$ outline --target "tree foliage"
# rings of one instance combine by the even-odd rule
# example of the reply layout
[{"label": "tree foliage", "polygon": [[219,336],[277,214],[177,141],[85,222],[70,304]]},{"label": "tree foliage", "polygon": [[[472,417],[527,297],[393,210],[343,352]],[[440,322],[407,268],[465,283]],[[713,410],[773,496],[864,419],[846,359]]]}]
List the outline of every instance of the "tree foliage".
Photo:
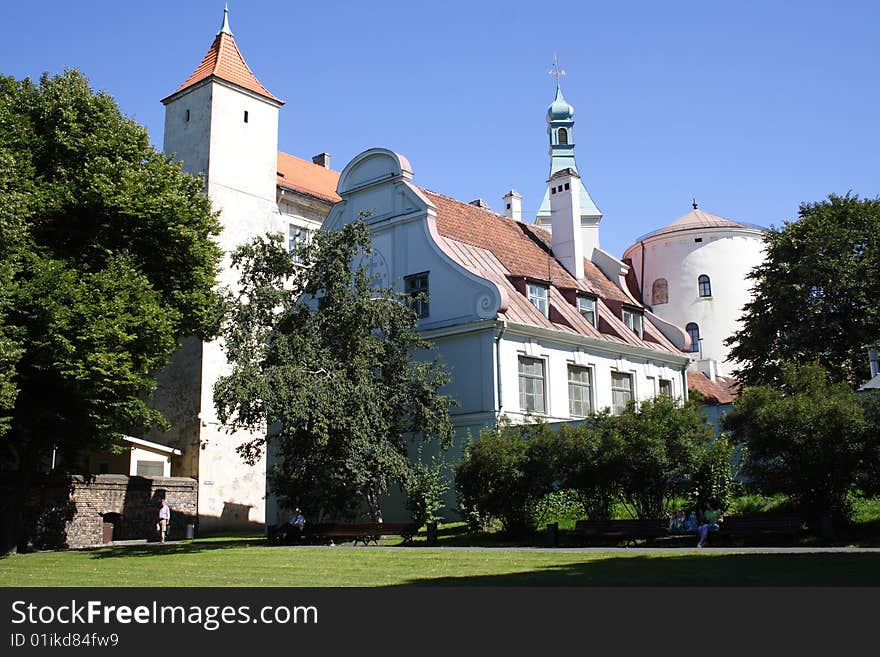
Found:
[{"label": "tree foliage", "polygon": [[782,379],[782,363],[789,362],[801,365],[817,362],[824,367],[832,381],[844,381],[855,388],[869,377],[866,346],[880,342],[880,223],[880,199],[862,199],[850,194],[843,196],[832,195],[822,202],[801,204],[798,221],[786,222],[782,228],[766,232],[766,260],[749,275],[754,287],[755,298],[746,305],[741,330],[726,341],[732,346],[731,356],[740,363],[739,378],[747,385],[779,383]]},{"label": "tree foliage", "polygon": [[693,402],[678,408],[672,398],[660,396],[629,408],[612,421],[620,438],[624,461],[620,479],[621,497],[635,517],[645,519],[665,517],[675,498],[687,491],[688,479],[696,470],[700,451],[708,446],[713,438],[713,432]]},{"label": "tree foliage", "polygon": [[5,430],[0,461],[3,470],[23,473],[36,471],[54,447],[72,463],[82,448],[105,448],[120,432],[136,432],[163,420],[146,402],[154,386],[153,373],[164,365],[181,335],[210,335],[218,313],[219,298],[212,290],[221,252],[212,239],[221,229],[199,181],[182,172],[180,166],[151,147],[146,130],[121,114],[113,99],[105,93],[94,94],[82,74],[72,70],[54,77],[44,75],[39,82],[0,77],[0,419],[0,435]]},{"label": "tree foliage", "polygon": [[[719,502],[727,499],[721,488],[730,481],[730,450],[724,445],[716,448],[712,430],[692,403],[681,407],[666,396],[629,406],[619,417],[603,414],[589,418],[578,426],[564,425],[555,430],[541,422],[516,425],[504,423],[483,432],[467,446],[463,458],[455,467],[455,482],[461,509],[466,516],[483,522],[497,518],[508,532],[521,531],[535,526],[540,500],[550,493],[575,490],[587,518],[601,520],[612,518],[613,506],[619,502],[624,504],[632,516],[645,519],[661,518],[670,511],[674,499],[695,487],[702,489],[711,484],[716,486]],[[704,472],[707,462],[713,466]]]},{"label": "tree foliage", "polygon": [[226,354],[233,368],[230,375],[219,379],[215,387],[215,402],[221,421],[229,427],[256,430],[269,426],[269,434],[239,446],[240,455],[250,463],[260,457],[269,441],[279,460],[271,475],[271,487],[281,498],[318,516],[351,516],[365,505],[374,519],[381,518],[380,498],[394,482],[404,489],[413,473],[409,449],[415,438],[447,445],[451,440],[450,399],[437,391],[449,378],[437,359],[427,359],[431,345],[415,332],[417,318],[406,295],[375,287],[364,267],[356,266],[371,250],[369,233],[363,221],[353,222],[339,231],[319,231],[312,243],[289,255],[279,235],[256,239],[236,250],[232,263],[241,270],[239,288],[229,296],[231,315],[224,332]]},{"label": "tree foliage", "polygon": [[724,420],[734,439],[745,446],[745,473],[765,491],[785,493],[814,518],[827,511],[845,517],[848,513],[847,495],[858,480],[878,471],[878,427],[855,393],[845,383],[832,383],[819,365],[796,366],[783,365],[780,386],[747,387]]}]

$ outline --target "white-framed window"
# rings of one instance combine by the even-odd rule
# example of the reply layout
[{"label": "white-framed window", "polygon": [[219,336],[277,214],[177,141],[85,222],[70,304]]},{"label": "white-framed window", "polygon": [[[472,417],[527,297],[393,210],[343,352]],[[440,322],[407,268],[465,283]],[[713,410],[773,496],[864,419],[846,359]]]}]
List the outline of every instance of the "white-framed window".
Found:
[{"label": "white-framed window", "polygon": [[519,375],[520,408],[523,412],[532,413],[546,414],[545,375],[545,365],[543,359],[520,356],[518,369]]},{"label": "white-framed window", "polygon": [[703,274],[698,277],[698,281],[699,297],[711,297],[712,295],[710,277],[707,275]]},{"label": "white-framed window", "polygon": [[671,398],[674,397],[673,384],[671,380],[667,379],[659,379],[659,395],[666,396]]},{"label": "white-framed window", "polygon": [[578,310],[589,323],[595,327],[597,324],[597,318],[596,299],[591,297],[579,296],[578,299]]},{"label": "white-framed window", "polygon": [[643,338],[643,316],[641,312],[636,311],[623,308],[622,311],[622,318],[624,322],[639,338]]},{"label": "white-framed window", "polygon": [[[419,318],[428,318],[430,309],[427,296],[429,292],[429,288],[428,271],[423,273],[407,276],[404,279],[405,289],[406,293],[413,297],[412,304],[413,310]],[[418,298],[421,294],[424,298]]]},{"label": "white-framed window", "polygon": [[620,372],[612,372],[612,413],[619,416],[627,407],[634,397],[633,390],[633,378],[631,374]]},{"label": "white-framed window", "polygon": [[592,414],[593,410],[592,399],[592,373],[590,368],[568,365],[568,378],[569,412],[571,417],[586,417]]},{"label": "white-framed window", "polygon": [[528,299],[544,316],[548,316],[549,312],[548,297],[548,290],[547,286],[529,283],[527,286]]},{"label": "white-framed window", "polygon": [[[288,248],[289,252],[293,252],[299,246],[308,244],[311,240],[311,231],[304,227],[293,224],[289,224],[289,231]],[[301,256],[294,256],[296,262],[301,262]]]}]

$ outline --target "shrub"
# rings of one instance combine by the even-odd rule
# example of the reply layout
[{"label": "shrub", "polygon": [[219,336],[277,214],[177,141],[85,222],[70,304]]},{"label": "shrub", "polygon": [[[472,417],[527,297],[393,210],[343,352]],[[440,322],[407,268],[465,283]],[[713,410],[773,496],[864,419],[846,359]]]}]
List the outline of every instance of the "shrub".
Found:
[{"label": "shrub", "polygon": [[693,403],[678,408],[674,400],[662,396],[640,403],[639,407],[631,406],[617,418],[606,418],[612,425],[610,429],[617,433],[621,442],[622,462],[620,482],[622,499],[629,507],[636,518],[646,519],[665,517],[671,509],[672,502],[676,495],[686,493],[686,484],[689,477],[695,470],[699,451],[712,437],[712,431]]},{"label": "shrub", "polygon": [[459,498],[460,508],[471,516],[471,523],[478,522],[483,524],[494,518],[500,521],[504,530],[509,533],[520,533],[534,527],[536,501],[547,492],[547,473],[534,466],[539,462],[535,446],[531,451],[531,463],[529,457],[529,445],[526,437],[530,434],[548,436],[546,430],[540,425],[526,425],[519,427],[500,425],[493,429],[484,431],[468,445],[462,459],[455,467],[455,485]]},{"label": "shrub", "polygon": [[423,462],[421,447],[417,459],[413,465],[411,474],[405,488],[407,509],[409,510],[412,521],[420,527],[429,522],[435,522],[441,519],[436,513],[444,506],[444,497],[449,487],[445,474],[446,462],[432,455],[430,466]]},{"label": "shrub", "polygon": [[623,465],[622,441],[613,426],[613,418],[604,414],[576,428],[563,426],[559,432],[561,454],[557,472],[562,486],[576,491],[587,519],[604,520],[612,518],[612,509],[620,494],[620,481]]},{"label": "shrub", "polygon": [[695,470],[690,477],[690,496],[689,500],[693,508],[702,509],[707,501],[714,500],[716,504],[722,511],[727,510],[730,505],[734,486],[734,478],[731,466],[731,461],[733,453],[733,446],[724,436],[709,442],[696,452]]},{"label": "shrub", "polygon": [[877,470],[876,438],[872,438],[871,423],[857,397],[846,384],[830,384],[822,368],[817,365],[798,367],[786,365],[782,369],[782,385],[778,388],[759,386],[747,388],[723,422],[736,440],[743,441],[745,448],[745,471],[766,492],[779,492],[790,496],[800,509],[816,519],[822,514],[829,512],[843,520],[850,515],[849,493],[854,484]]}]

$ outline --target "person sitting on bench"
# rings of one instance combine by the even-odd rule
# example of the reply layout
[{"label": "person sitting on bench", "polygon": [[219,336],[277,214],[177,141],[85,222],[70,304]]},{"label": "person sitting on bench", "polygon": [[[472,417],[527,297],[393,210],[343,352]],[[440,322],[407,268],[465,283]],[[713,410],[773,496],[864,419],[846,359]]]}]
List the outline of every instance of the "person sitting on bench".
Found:
[{"label": "person sitting on bench", "polygon": [[699,525],[698,529],[699,535],[699,541],[696,547],[704,547],[709,531],[717,532],[721,528],[719,523],[723,522],[723,517],[720,509],[717,509],[711,500],[706,502],[705,509],[703,512],[703,523]]},{"label": "person sitting on bench", "polygon": [[286,525],[280,529],[280,539],[282,543],[291,543],[294,539],[298,541],[302,538],[302,534],[305,523],[305,519],[300,509],[297,506]]}]

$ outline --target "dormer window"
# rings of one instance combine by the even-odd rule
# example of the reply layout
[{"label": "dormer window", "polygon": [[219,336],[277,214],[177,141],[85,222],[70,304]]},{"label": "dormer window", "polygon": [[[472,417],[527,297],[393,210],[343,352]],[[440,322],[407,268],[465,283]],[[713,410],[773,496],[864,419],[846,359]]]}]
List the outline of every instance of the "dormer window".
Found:
[{"label": "dormer window", "polygon": [[622,311],[622,318],[627,327],[635,333],[639,338],[643,338],[643,316],[641,312],[624,308]]},{"label": "dormer window", "polygon": [[591,297],[580,296],[578,299],[578,310],[587,321],[594,327],[597,325],[596,300]]},{"label": "dormer window", "polygon": [[527,293],[528,299],[545,317],[549,315],[548,294],[548,290],[547,286],[529,283],[527,286]]}]

